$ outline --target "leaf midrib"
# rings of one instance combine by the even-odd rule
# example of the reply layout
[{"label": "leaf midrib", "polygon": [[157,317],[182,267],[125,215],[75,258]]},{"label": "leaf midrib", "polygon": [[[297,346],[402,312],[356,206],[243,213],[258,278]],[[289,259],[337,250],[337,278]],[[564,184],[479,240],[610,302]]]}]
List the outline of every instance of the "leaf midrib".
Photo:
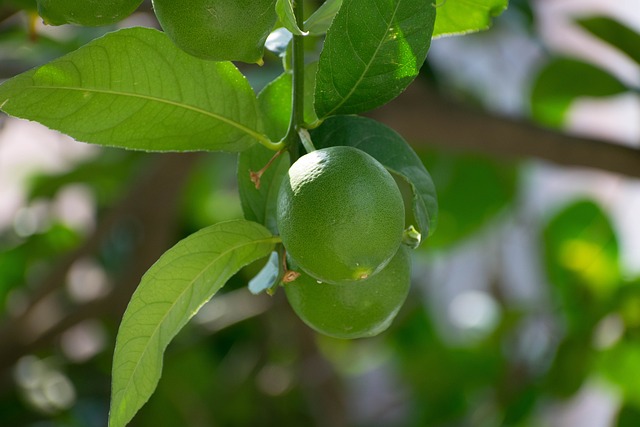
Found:
[{"label": "leaf midrib", "polygon": [[324,115],[325,118],[331,115],[345,103],[353,94],[364,79],[365,74],[366,75],[378,53],[384,43],[382,42],[385,40],[390,29],[393,25],[393,21],[402,2],[402,0],[398,0],[397,4],[389,21],[389,23],[380,42],[376,48],[369,61],[365,66],[364,70],[356,82],[346,96],[342,98],[342,101],[337,104],[334,108]]},{"label": "leaf midrib", "polygon": [[212,118],[223,122],[239,130],[256,139],[260,140],[264,139],[264,135],[238,122],[216,113],[199,108],[191,105],[154,96],[128,92],[91,88],[85,88],[69,86],[50,86],[40,85],[38,86],[33,86],[29,89],[34,90],[42,89],[47,90],[66,90],[80,92],[85,92],[134,98],[152,101],[192,111]]},{"label": "leaf midrib", "polygon": [[[204,267],[201,272],[196,275],[188,284],[170,306],[161,319],[157,326],[149,336],[147,340],[147,344],[152,341],[152,338],[157,335],[157,334],[168,315],[176,304],[193,285],[197,280],[217,262],[223,257],[230,253],[240,249],[245,246],[253,245],[257,245],[265,243],[277,243],[280,238],[273,236],[259,240],[255,240],[234,246],[225,251],[222,252]],[[150,346],[146,345],[144,349],[140,354],[140,356],[125,386],[118,391],[127,391],[130,387],[137,372],[137,370],[141,365],[140,361],[144,358]]]}]

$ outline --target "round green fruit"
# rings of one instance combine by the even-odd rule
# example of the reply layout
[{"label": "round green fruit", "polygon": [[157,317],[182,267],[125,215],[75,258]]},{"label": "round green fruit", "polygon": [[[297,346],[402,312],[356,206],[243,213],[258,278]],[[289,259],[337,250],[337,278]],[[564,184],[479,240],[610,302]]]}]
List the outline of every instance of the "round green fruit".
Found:
[{"label": "round green fruit", "polygon": [[38,13],[47,25],[55,25],[72,24],[84,26],[101,26],[113,24],[125,18],[135,11],[141,4],[143,0],[37,0]]},{"label": "round green fruit", "polygon": [[194,56],[206,59],[220,61],[241,61],[251,63],[261,62],[265,42],[276,21],[275,0],[153,0],[153,7],[158,20],[165,32],[179,48]]},{"label": "round green fruit", "polygon": [[314,151],[303,156],[291,166],[279,190],[277,206],[277,223],[281,238],[288,254],[300,268],[318,280],[329,283],[358,280],[372,276],[384,267],[394,255],[401,243],[404,226],[404,203],[399,189],[390,173],[376,160],[366,153],[353,147],[335,146]]},{"label": "round green fruit", "polygon": [[372,277],[361,281],[336,284],[320,283],[305,273],[292,282],[284,285],[287,298],[294,311],[306,324],[318,332],[335,338],[350,339],[376,336],[388,328],[406,299],[410,286],[410,277],[411,267],[408,249],[403,247],[398,250],[395,256],[384,269]]}]

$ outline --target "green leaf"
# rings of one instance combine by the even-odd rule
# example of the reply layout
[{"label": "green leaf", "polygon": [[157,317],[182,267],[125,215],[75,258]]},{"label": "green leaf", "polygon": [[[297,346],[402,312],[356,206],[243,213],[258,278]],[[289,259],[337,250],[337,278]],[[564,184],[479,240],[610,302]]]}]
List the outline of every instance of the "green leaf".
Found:
[{"label": "green leaf", "polygon": [[238,187],[244,215],[247,220],[254,221],[264,225],[273,233],[277,234],[276,216],[277,198],[282,179],[289,169],[289,154],[285,152],[272,162],[270,166],[266,169],[260,179],[260,185],[257,189],[251,178],[251,172],[257,172],[265,167],[276,153],[260,145],[256,145],[239,154],[237,172]]},{"label": "green leaf", "polygon": [[318,148],[323,148],[333,146],[352,146],[366,152],[375,158],[389,170],[402,178],[411,186],[412,194],[413,213],[417,222],[417,226],[423,237],[432,234],[435,230],[437,222],[438,206],[435,188],[431,177],[419,158],[408,144],[400,135],[390,128],[372,119],[354,116],[336,116],[328,119],[318,128],[311,132],[314,145]]},{"label": "green leaf", "polygon": [[61,58],[9,80],[0,86],[0,108],[10,115],[36,121],[83,141],[96,144],[152,151],[181,151],[206,150],[239,151],[247,148],[260,139],[268,139],[260,133],[260,125],[255,94],[243,75],[229,62],[208,62],[193,57],[178,49],[163,33],[147,28],[130,28],[108,34]]},{"label": "green leaf", "polygon": [[433,36],[436,37],[447,35],[463,34],[488,29],[491,24],[492,18],[501,14],[508,7],[508,0],[436,0],[436,6],[437,14]]},{"label": "green leaf", "polygon": [[640,33],[617,21],[608,17],[591,17],[577,20],[578,24],[596,36],[620,50],[637,63],[640,64]]},{"label": "green leaf", "polygon": [[335,16],[341,7],[343,0],[326,0],[305,22],[305,28],[309,33],[311,35],[317,36],[325,34],[330,26]]},{"label": "green leaf", "polygon": [[564,309],[568,329],[574,331],[582,331],[593,326],[600,316],[604,306],[618,289],[621,283],[621,274],[619,262],[619,248],[616,234],[606,213],[592,201],[582,200],[575,202],[564,208],[551,219],[543,231],[546,269],[549,280],[553,286],[554,295]]},{"label": "green leaf", "polygon": [[[285,72],[268,84],[261,92],[258,96],[258,100],[265,126],[266,133],[272,140],[276,141],[282,139],[285,135],[288,128],[291,115],[292,103],[292,76],[290,72]],[[304,111],[304,119],[306,123],[313,123],[318,120],[313,107],[315,79],[318,62],[313,62],[306,65],[304,74],[305,78]]]},{"label": "green leaf", "polygon": [[292,33],[296,35],[307,35],[308,33],[299,28],[297,23],[292,0],[277,0],[276,5],[276,11],[280,20],[286,29],[287,28]]},{"label": "green leaf", "polygon": [[534,83],[531,95],[531,111],[534,119],[545,125],[553,127],[560,127],[564,121],[567,112],[572,102],[579,97],[602,97],[611,96],[622,93],[628,90],[626,86],[610,73],[594,65],[579,60],[567,58],[558,58],[549,62],[539,73]]},{"label": "green leaf", "polygon": [[[636,405],[630,404],[627,403],[620,408],[616,418],[616,422],[615,427],[637,427],[640,423],[640,407]],[[638,373],[636,367],[636,374]]]},{"label": "green leaf", "polygon": [[604,351],[599,355],[598,366],[599,373],[612,383],[616,385],[621,392],[625,401],[640,408],[640,372],[638,362],[640,359],[640,342],[636,339],[625,338],[616,344],[616,345]]},{"label": "green leaf", "polygon": [[328,31],[319,62],[315,92],[315,108],[320,119],[336,114],[347,114],[363,112],[385,104],[397,96],[414,80],[425,60],[430,44],[435,17],[435,10],[430,0],[344,0],[342,7],[335,17]]},{"label": "green leaf", "polygon": [[268,290],[279,284],[280,266],[278,252],[275,251],[271,253],[268,261],[257,275],[249,281],[248,287],[250,292],[254,294],[258,294]]},{"label": "green leaf", "polygon": [[224,284],[234,274],[243,266],[269,254],[279,239],[260,225],[242,220],[236,220],[217,224],[201,230],[181,241],[168,251],[147,271],[132,298],[122,320],[117,338],[113,364],[111,403],[109,421],[109,427],[124,427],[153,393],[161,375],[163,353],[170,342],[188,321]]},{"label": "green leaf", "polygon": [[418,153],[424,164],[430,172],[438,192],[438,232],[430,238],[429,248],[446,249],[473,235],[490,223],[509,206],[517,193],[518,186],[516,165],[477,155],[455,153],[420,149]]}]

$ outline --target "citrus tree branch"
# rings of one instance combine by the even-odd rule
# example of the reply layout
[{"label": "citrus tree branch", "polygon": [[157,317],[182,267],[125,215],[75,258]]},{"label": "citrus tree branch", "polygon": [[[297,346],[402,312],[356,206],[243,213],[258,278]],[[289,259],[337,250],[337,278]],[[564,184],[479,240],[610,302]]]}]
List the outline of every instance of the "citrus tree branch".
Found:
[{"label": "citrus tree branch", "polygon": [[563,166],[592,168],[640,179],[640,145],[636,148],[621,145],[606,141],[570,135],[541,127],[525,121],[502,117],[470,108],[445,98],[423,81],[416,81],[408,90],[395,100],[368,115],[392,127],[410,141],[414,147],[438,147],[447,149],[477,152],[510,159],[533,158],[552,162]]}]

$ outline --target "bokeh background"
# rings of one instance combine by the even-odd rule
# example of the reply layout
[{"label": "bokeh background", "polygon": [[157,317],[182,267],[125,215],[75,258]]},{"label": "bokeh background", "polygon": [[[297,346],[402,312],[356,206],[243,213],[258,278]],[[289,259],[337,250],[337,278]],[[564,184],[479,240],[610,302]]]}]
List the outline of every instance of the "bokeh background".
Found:
[{"label": "bokeh background", "polygon": [[[509,8],[487,32],[435,40],[420,78],[400,98],[371,115],[395,128],[410,141],[430,171],[438,191],[441,211],[438,231],[415,252],[411,295],[390,330],[375,338],[350,342],[316,335],[291,313],[283,294],[252,296],[245,285],[261,267],[259,262],[244,269],[182,331],[168,349],[159,389],[130,425],[134,426],[193,427],[231,426],[635,427],[640,426],[640,8],[639,0],[511,0]],[[203,226],[242,216],[236,185],[234,154],[150,154],[91,147],[33,123],[0,116],[0,427],[106,427],[114,341],[121,315],[142,274],[169,246]],[[0,81],[65,53],[114,28],[47,27],[32,17],[31,0],[0,0]],[[242,68],[257,91],[283,70],[278,56],[268,53],[265,66]],[[157,26],[147,1],[139,11],[118,26]],[[309,45],[308,57],[317,55],[317,46]],[[322,2],[309,2],[307,11]]]}]

